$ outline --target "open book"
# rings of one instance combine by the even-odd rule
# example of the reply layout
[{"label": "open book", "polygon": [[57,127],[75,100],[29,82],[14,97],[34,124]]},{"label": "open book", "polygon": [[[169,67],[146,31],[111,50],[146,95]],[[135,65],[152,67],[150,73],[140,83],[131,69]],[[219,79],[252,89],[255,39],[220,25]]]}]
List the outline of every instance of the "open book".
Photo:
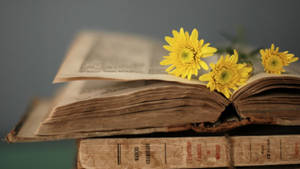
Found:
[{"label": "open book", "polygon": [[131,134],[137,134],[157,132],[168,132],[192,129],[199,132],[210,132],[223,131],[250,124],[300,125],[300,76],[296,74],[273,75],[267,74],[257,74],[250,78],[247,84],[241,87],[228,99],[219,93],[210,91],[204,84],[197,80],[188,80],[172,76],[164,72],[165,68],[158,63],[165,54],[159,42],[136,36],[132,36],[115,33],[107,33],[85,32],[78,35],[53,82],[63,82],[70,81],[64,88],[58,91],[56,96],[50,100],[43,100],[35,102],[18,126],[6,137],[10,142],[92,137]]}]

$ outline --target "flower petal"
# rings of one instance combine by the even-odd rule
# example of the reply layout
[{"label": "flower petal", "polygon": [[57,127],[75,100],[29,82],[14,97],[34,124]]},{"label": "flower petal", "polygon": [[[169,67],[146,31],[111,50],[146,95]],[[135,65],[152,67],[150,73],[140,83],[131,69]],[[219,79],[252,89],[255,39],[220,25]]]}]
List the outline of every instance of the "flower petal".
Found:
[{"label": "flower petal", "polygon": [[208,70],[209,68],[207,64],[205,64],[207,63],[201,60],[199,62],[201,66],[204,70]]},{"label": "flower petal", "polygon": [[208,73],[205,74],[200,76],[199,79],[201,81],[209,81],[210,79],[210,74]]},{"label": "flower petal", "polygon": [[173,48],[172,47],[168,45],[164,45],[163,47],[167,50],[169,51],[173,51]]},{"label": "flower petal", "polygon": [[193,29],[192,33],[191,34],[190,39],[193,41],[198,39],[198,33],[197,29]]},{"label": "flower petal", "polygon": [[165,41],[171,45],[173,44],[174,40],[174,39],[168,36],[165,36]]}]

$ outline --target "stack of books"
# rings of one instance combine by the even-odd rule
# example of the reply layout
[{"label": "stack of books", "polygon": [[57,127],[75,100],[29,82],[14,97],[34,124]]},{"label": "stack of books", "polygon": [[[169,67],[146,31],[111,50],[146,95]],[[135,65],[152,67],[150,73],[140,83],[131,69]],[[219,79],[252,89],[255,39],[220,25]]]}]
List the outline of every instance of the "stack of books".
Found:
[{"label": "stack of books", "polygon": [[253,75],[244,86],[240,88],[228,99],[219,93],[210,91],[204,84],[197,80],[188,80],[169,75],[159,63],[166,54],[161,43],[146,37],[116,33],[86,31],[78,34],[70,49],[55,78],[53,83],[68,82],[64,87],[58,90],[53,98],[49,99],[42,98],[34,100],[27,112],[18,124],[7,136],[7,142],[18,142],[45,141],[67,139],[78,139],[77,169],[106,168],[200,168],[275,165],[295,165],[300,163],[300,76],[296,73],[292,74],[274,75],[261,73]]}]

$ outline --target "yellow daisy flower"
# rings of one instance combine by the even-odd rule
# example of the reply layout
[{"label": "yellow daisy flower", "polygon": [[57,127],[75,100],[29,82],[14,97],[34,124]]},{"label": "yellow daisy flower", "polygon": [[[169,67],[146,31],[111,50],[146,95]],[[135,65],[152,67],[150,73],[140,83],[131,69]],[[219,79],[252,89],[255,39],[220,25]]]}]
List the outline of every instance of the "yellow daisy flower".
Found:
[{"label": "yellow daisy flower", "polygon": [[169,73],[179,77],[191,79],[192,75],[198,75],[198,70],[202,68],[208,71],[208,65],[201,59],[206,57],[211,56],[218,50],[212,47],[209,47],[209,43],[204,44],[204,39],[198,40],[198,33],[197,29],[193,29],[193,30],[190,36],[188,32],[185,32],[183,28],[180,28],[180,31],[178,32],[175,30],[172,31],[173,37],[166,36],[165,39],[169,45],[163,45],[164,48],[169,51],[169,56],[164,56],[164,60],[159,63],[162,65],[171,65],[165,70]]},{"label": "yellow daisy flower", "polygon": [[287,66],[291,63],[296,61],[299,59],[296,57],[294,57],[294,54],[291,54],[287,52],[289,51],[279,52],[279,47],[276,47],[276,50],[274,44],[272,44],[270,49],[264,49],[266,50],[261,49],[260,51],[263,67],[264,65],[264,69],[267,73],[280,74],[285,71],[283,67],[283,66]]},{"label": "yellow daisy flower", "polygon": [[199,80],[204,81],[208,81],[207,87],[212,91],[216,89],[217,91],[222,93],[228,98],[230,97],[232,93],[231,89],[235,90],[240,86],[244,84],[245,84],[249,77],[250,72],[252,71],[252,67],[249,67],[245,64],[238,64],[238,54],[236,50],[234,50],[234,54],[232,56],[226,55],[224,58],[222,55],[216,64],[211,63],[210,66],[212,70],[208,73],[201,76],[200,76]]}]

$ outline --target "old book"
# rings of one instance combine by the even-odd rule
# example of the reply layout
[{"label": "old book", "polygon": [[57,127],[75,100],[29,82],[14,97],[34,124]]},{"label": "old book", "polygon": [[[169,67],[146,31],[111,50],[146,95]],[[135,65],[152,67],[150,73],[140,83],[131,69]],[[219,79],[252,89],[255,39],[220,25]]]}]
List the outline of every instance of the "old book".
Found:
[{"label": "old book", "polygon": [[196,80],[189,81],[184,79],[174,77],[163,72],[163,67],[158,64],[163,53],[158,42],[128,35],[90,32],[80,34],[72,46],[54,81],[57,82],[70,81],[64,88],[58,91],[56,96],[49,101],[43,101],[35,104],[28,112],[26,116],[14,130],[7,137],[9,142],[78,138],[115,135],[178,131],[192,129],[198,132],[208,132],[225,131],[240,126],[252,124],[295,125],[300,125],[300,76],[296,74],[273,75],[263,74],[256,74],[229,99],[218,93],[209,91],[204,84]]},{"label": "old book", "polygon": [[[269,85],[264,87],[261,86],[267,79],[260,79],[252,82],[240,89],[230,101],[221,95],[215,92],[211,92],[205,87],[201,85],[185,85],[171,82],[151,81],[116,82],[100,81],[82,81],[72,82],[59,92],[57,97],[52,101],[42,102],[32,107],[23,121],[8,137],[8,141],[14,141],[74,138],[129,134],[135,134],[157,132],[167,132],[193,129],[199,132],[208,132],[223,131],[240,126],[250,124],[296,125],[300,124],[299,111],[300,107],[299,96],[299,79],[295,83],[290,81],[297,79],[291,76],[277,76],[278,83],[272,82],[271,89]],[[279,82],[280,88],[275,88]],[[280,85],[282,81],[287,84]]]},{"label": "old book", "polygon": [[233,167],[280,165],[293,164],[300,164],[300,135],[273,135],[269,136],[238,136],[226,137],[222,136],[214,137],[191,137],[169,138],[141,138],[119,139],[84,139],[79,141],[78,146],[77,165],[78,169],[89,169],[116,168],[120,169],[131,168],[141,169],[145,168],[149,169],[178,168],[204,168]]}]

